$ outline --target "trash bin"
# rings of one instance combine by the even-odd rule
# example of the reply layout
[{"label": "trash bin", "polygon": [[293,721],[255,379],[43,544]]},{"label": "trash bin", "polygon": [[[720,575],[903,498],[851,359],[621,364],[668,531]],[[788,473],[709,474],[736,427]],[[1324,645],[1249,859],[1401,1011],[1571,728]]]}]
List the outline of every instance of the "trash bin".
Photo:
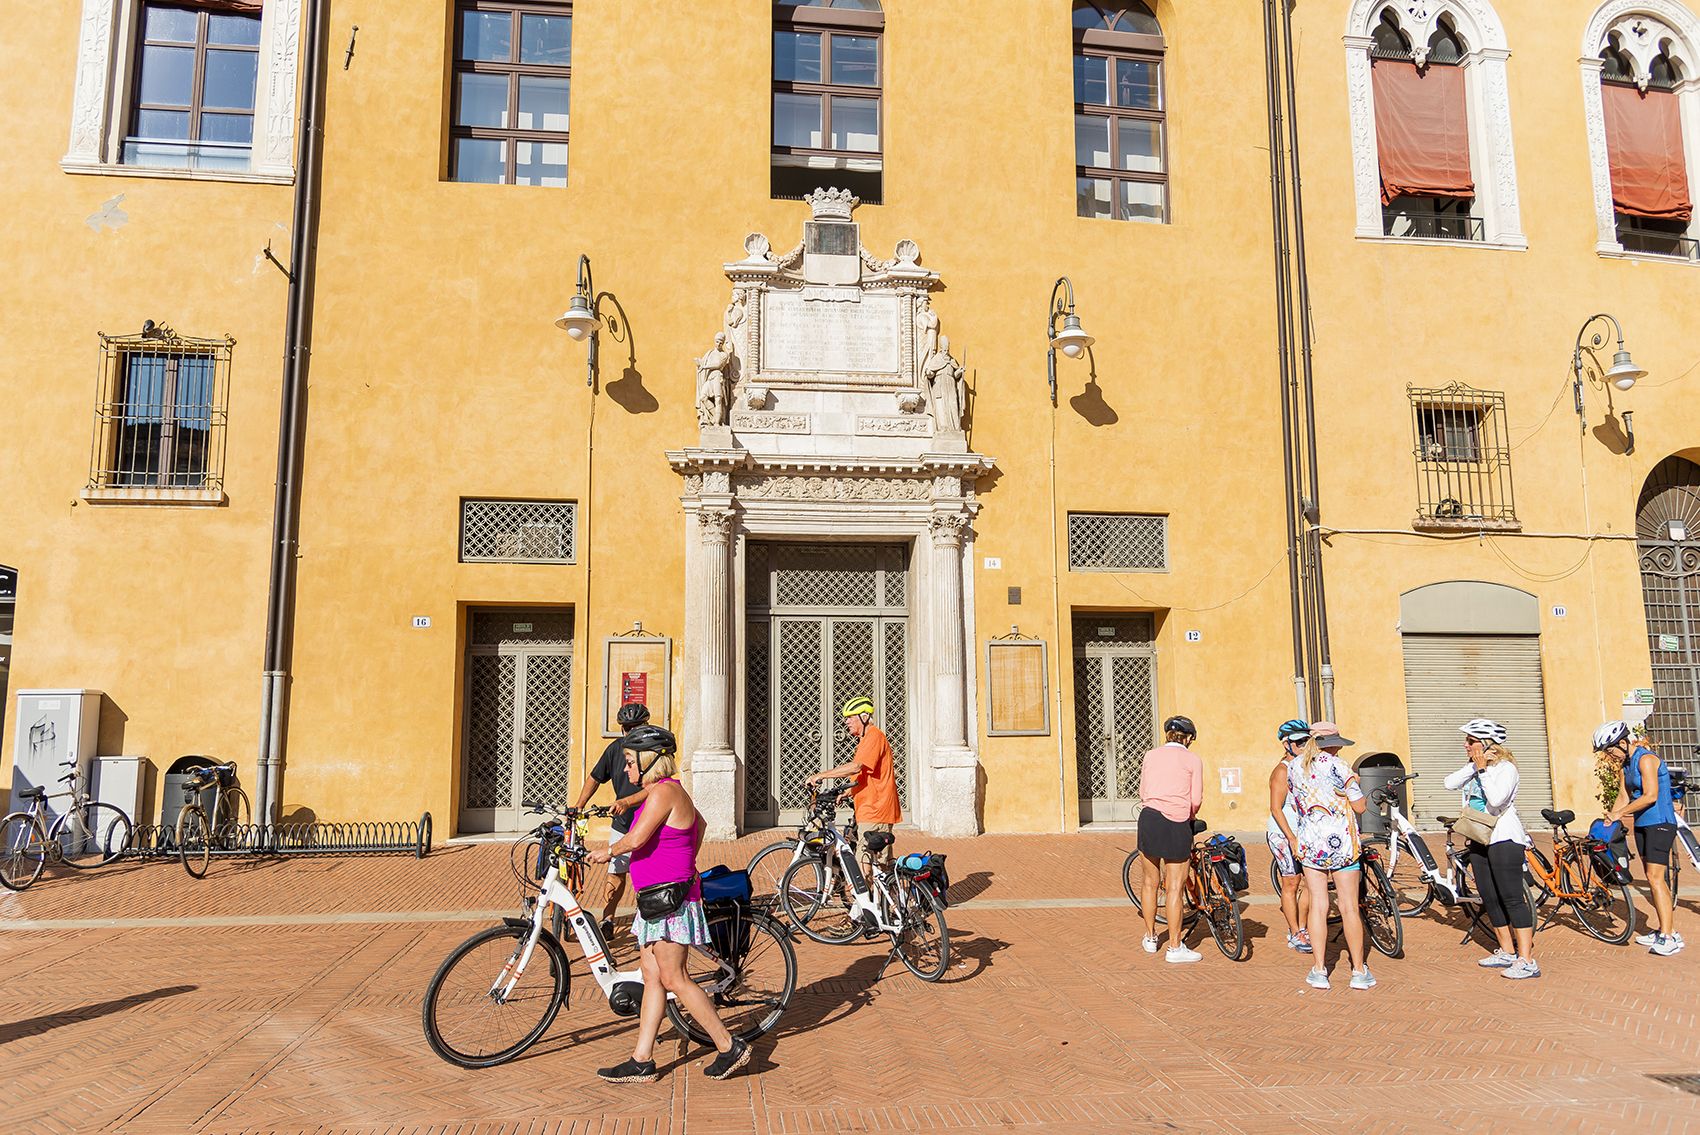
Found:
[{"label": "trash bin", "polygon": [[[183,788],[195,770],[211,767],[218,762],[209,757],[200,755],[186,755],[179,758],[170,765],[162,779],[160,794],[161,825],[167,828],[174,828],[180,811],[184,803]],[[200,802],[211,822],[215,803],[215,787],[210,786],[200,793]]]},{"label": "trash bin", "polygon": [[[1373,802],[1373,795],[1379,789],[1387,788],[1391,781],[1405,774],[1406,770],[1402,762],[1394,753],[1381,752],[1366,755],[1357,762],[1355,769],[1359,777],[1360,787],[1370,805],[1359,818],[1360,830],[1365,835],[1389,835],[1389,827],[1386,816]],[[1409,816],[1406,785],[1402,784],[1390,791],[1400,810]]]}]

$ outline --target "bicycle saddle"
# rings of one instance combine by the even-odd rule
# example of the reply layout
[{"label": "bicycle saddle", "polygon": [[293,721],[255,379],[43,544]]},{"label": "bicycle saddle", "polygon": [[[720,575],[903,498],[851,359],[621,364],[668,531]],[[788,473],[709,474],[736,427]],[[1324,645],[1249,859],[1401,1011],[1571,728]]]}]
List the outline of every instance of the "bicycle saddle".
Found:
[{"label": "bicycle saddle", "polygon": [[35,787],[19,792],[19,798],[27,800],[34,800],[45,799],[47,794],[45,788],[41,787]]},{"label": "bicycle saddle", "polygon": [[891,847],[895,841],[892,833],[879,831],[866,833],[865,840],[865,846],[868,852],[877,854]]},{"label": "bicycle saddle", "polygon": [[1449,829],[1453,827],[1457,821],[1457,817],[1446,816],[1438,814],[1435,818],[1438,823]]},{"label": "bicycle saddle", "polygon": [[1191,822],[1191,828],[1192,834],[1196,835],[1201,834],[1209,829],[1206,821],[1194,818]]},{"label": "bicycle saddle", "polygon": [[1554,826],[1563,826],[1574,822],[1576,815],[1573,810],[1556,811],[1552,809],[1542,809],[1541,814],[1548,823]]}]

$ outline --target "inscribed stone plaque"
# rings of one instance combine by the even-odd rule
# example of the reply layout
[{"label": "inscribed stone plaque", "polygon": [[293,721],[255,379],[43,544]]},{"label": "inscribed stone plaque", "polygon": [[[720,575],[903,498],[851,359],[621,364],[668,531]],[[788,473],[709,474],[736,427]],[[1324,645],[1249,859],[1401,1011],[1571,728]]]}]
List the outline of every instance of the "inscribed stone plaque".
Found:
[{"label": "inscribed stone plaque", "polygon": [[864,292],[857,303],[839,303],[805,299],[799,292],[770,290],[763,298],[761,358],[762,371],[786,371],[896,375],[900,365],[900,299],[895,295]]}]

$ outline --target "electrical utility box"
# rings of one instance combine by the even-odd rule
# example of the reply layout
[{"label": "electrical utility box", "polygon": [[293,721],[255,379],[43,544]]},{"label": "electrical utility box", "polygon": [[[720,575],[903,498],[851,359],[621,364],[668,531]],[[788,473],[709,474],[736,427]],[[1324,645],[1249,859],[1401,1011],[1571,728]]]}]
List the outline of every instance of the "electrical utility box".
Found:
[{"label": "electrical utility box", "polygon": [[[60,690],[17,690],[17,711],[10,810],[24,810],[28,802],[18,796],[23,789],[43,786],[49,793],[64,791],[69,787],[58,779],[70,771],[65,762],[73,762],[88,782],[97,741],[102,692],[98,690],[64,689]],[[70,797],[48,800],[49,821],[69,808]]]}]

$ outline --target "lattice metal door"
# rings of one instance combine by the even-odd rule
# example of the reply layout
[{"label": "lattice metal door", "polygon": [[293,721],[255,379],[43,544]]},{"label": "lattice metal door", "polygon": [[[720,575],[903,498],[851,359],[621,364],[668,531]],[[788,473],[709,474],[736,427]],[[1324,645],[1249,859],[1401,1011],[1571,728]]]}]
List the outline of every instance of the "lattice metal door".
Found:
[{"label": "lattice metal door", "polygon": [[[1647,726],[1655,747],[1671,766],[1688,770],[1692,778],[1700,770],[1700,656],[1700,465],[1672,456],[1655,468],[1642,492],[1637,518],[1642,585],[1655,700]],[[1691,794],[1688,815],[1691,822],[1700,822],[1700,805]]]},{"label": "lattice metal door", "polygon": [[1143,755],[1155,740],[1155,657],[1148,616],[1124,617],[1090,616],[1075,624],[1075,721],[1081,822],[1128,821],[1137,818],[1139,781]]},{"label": "lattice metal door", "polygon": [[570,611],[484,611],[473,613],[467,669],[465,768],[460,828],[464,831],[516,830],[524,823],[523,800],[565,802],[569,794],[573,625]]},{"label": "lattice metal door", "polygon": [[748,589],[746,740],[748,750],[745,811],[748,826],[794,822],[806,802],[805,777],[849,760],[856,747],[837,712],[842,703],[857,694],[872,696],[878,706],[877,720],[891,743],[901,804],[908,809],[907,550],[899,546],[752,545],[749,552]]}]

